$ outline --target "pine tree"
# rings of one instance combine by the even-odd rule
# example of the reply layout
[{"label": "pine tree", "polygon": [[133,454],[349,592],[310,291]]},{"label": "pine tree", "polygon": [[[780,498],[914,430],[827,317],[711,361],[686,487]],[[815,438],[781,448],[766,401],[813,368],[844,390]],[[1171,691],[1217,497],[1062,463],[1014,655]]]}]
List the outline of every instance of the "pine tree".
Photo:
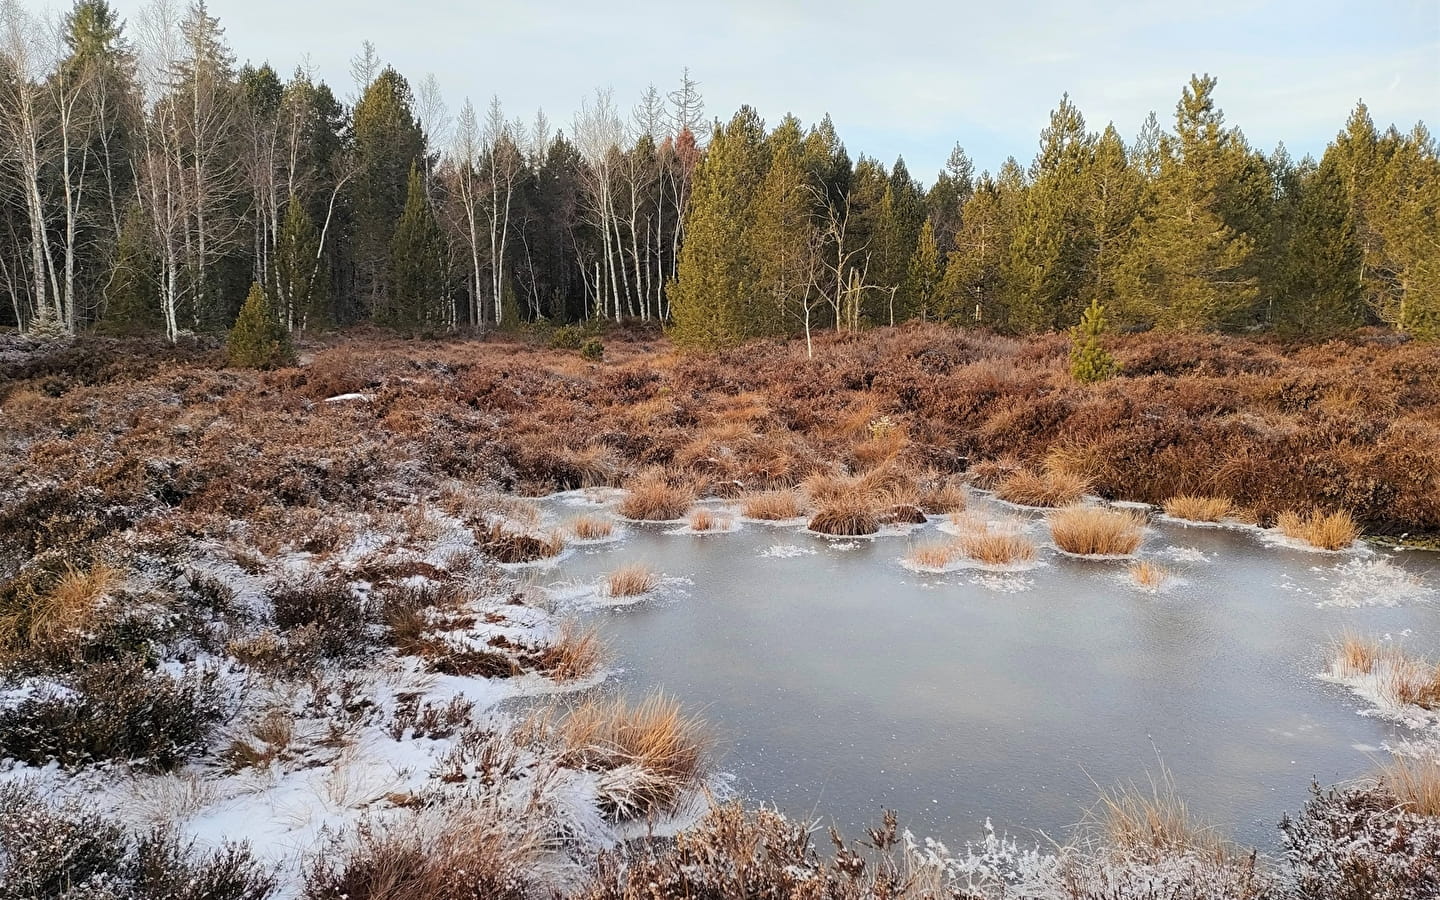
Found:
[{"label": "pine tree", "polygon": [[697,349],[715,349],[736,345],[748,336],[755,324],[747,319],[750,311],[756,308],[756,276],[749,218],[756,191],[766,172],[763,147],[764,127],[755,111],[743,106],[723,129],[716,128],[704,160],[695,173],[676,282],[670,290],[673,322],[671,333],[678,346]]},{"label": "pine tree", "polygon": [[1142,205],[1145,187],[1143,174],[1134,166],[1117,130],[1110,124],[1097,141],[1083,179],[1084,205],[1081,215],[1084,238],[1083,280],[1078,294],[1082,301],[1098,300],[1104,304],[1114,296],[1134,237],[1135,219]]},{"label": "pine tree", "polygon": [[809,184],[802,149],[802,136],[798,120],[787,116],[768,138],[770,165],[752,205],[751,245],[756,273],[756,293],[767,303],[748,317],[754,321],[748,333],[780,334],[792,329],[796,321],[802,320],[811,278],[810,255],[814,229],[811,219],[811,206],[815,199]]},{"label": "pine tree", "polygon": [[1092,299],[1077,325],[1071,329],[1072,346],[1069,356],[1070,370],[1073,377],[1083,383],[1095,383],[1112,377],[1119,373],[1119,367],[1109,352],[1101,345],[1100,340],[1106,329],[1104,308],[1097,299]]},{"label": "pine tree", "polygon": [[440,327],[450,324],[446,316],[446,263],[443,237],[426,197],[418,165],[411,165],[405,205],[394,231],[390,253],[389,293],[376,313],[377,322],[403,328]]},{"label": "pine tree", "polygon": [[257,283],[252,286],[236,320],[229,333],[226,350],[231,366],[267,369],[284,365],[292,361],[294,356],[288,333],[282,325],[274,308],[262,287]]},{"label": "pine tree", "polygon": [[954,249],[948,254],[941,294],[940,316],[956,323],[1004,328],[1008,322],[1008,311],[1003,301],[1002,265],[1011,245],[1026,187],[1024,171],[1012,157],[1002,167],[997,179],[983,173],[974,193],[963,209],[961,227],[953,239]]},{"label": "pine tree", "polygon": [[274,260],[275,295],[279,301],[282,321],[290,332],[330,324],[329,297],[329,280],[321,269],[319,234],[303,203],[292,194],[289,199],[279,235]]},{"label": "pine tree", "polygon": [[937,310],[942,278],[939,251],[930,219],[926,219],[922,224],[915,249],[909,263],[907,278],[907,292],[911,300],[913,315],[927,321]]},{"label": "pine tree", "polygon": [[1363,322],[1361,287],[1358,276],[1363,258],[1342,174],[1333,158],[1299,178],[1293,218],[1288,225],[1271,286],[1274,298],[1273,322],[1276,328],[1286,334],[1319,336],[1354,328]]},{"label": "pine tree", "polygon": [[1085,210],[1085,179],[1095,141],[1086,131],[1083,117],[1066,95],[1051,115],[1049,125],[1042,133],[1040,150],[1031,172],[1031,183],[1020,206],[1019,218],[1002,266],[1003,293],[1010,313],[1010,327],[1023,331],[1041,331],[1061,328],[1078,317],[1077,303],[1085,273],[1085,264],[1091,255],[1087,230],[1082,226]]},{"label": "pine tree", "polygon": [[1177,134],[1160,136],[1160,170],[1153,183],[1153,198],[1137,223],[1137,233],[1121,278],[1120,300],[1125,320],[1176,331],[1197,331],[1247,321],[1258,293],[1254,268],[1255,240],[1229,224],[1224,215],[1233,204],[1228,193],[1239,162],[1248,165],[1248,153],[1238,135],[1223,128],[1223,117],[1213,104],[1214,78],[1192,78],[1176,108]]}]

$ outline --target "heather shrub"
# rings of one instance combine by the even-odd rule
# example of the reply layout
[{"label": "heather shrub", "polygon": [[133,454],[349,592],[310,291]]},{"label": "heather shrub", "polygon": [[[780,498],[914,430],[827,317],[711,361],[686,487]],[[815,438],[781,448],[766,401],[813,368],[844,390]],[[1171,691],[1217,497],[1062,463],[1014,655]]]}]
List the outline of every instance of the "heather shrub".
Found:
[{"label": "heather shrub", "polygon": [[27,788],[13,784],[0,786],[0,900],[92,900],[263,900],[275,892],[276,882],[244,845],[228,845],[210,853],[199,853],[166,830],[158,830],[135,839],[120,824],[74,803],[54,807]]},{"label": "heather shrub", "polygon": [[360,654],[369,647],[370,617],[369,611],[344,580],[311,578],[281,583],[271,594],[274,623],[282,632],[293,635],[302,629],[306,629],[305,639],[314,641],[317,651],[325,657],[340,658]]},{"label": "heather shrub", "polygon": [[1295,818],[1285,817],[1281,823],[1283,855],[1293,877],[1294,896],[1308,900],[1418,900],[1440,896],[1440,818],[1420,814],[1407,808],[1382,781],[1322,791],[1318,785],[1312,786],[1312,796]]},{"label": "heather shrub", "polygon": [[213,724],[224,715],[224,707],[214,670],[189,669],[177,676],[146,668],[141,661],[125,660],[87,665],[58,690],[35,689],[19,702],[0,709],[0,758],[10,757],[37,766],[54,760],[69,769],[111,759],[125,759],[154,770],[170,770],[201,747]]}]

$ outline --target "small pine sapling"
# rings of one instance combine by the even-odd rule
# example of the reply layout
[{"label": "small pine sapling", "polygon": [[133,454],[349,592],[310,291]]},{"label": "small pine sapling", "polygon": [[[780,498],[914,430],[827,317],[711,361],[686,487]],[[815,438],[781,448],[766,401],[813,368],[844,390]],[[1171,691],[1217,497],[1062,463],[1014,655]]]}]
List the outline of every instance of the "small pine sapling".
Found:
[{"label": "small pine sapling", "polygon": [[230,364],[239,367],[266,369],[284,365],[293,359],[293,352],[288,333],[281,324],[275,311],[259,283],[253,285],[228,336],[227,351]]},{"label": "small pine sapling", "polygon": [[1092,299],[1079,324],[1071,329],[1072,345],[1069,356],[1070,371],[1073,377],[1081,383],[1093,383],[1105,380],[1119,373],[1120,368],[1112,356],[1100,343],[1100,337],[1104,334],[1106,326],[1104,307],[1096,299]]}]

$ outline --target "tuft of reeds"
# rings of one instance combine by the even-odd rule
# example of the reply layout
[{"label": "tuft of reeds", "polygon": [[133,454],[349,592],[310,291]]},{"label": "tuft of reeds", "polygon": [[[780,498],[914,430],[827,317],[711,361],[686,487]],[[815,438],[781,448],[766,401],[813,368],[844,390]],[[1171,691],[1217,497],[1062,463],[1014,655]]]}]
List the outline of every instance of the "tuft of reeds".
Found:
[{"label": "tuft of reeds", "polygon": [[604,662],[604,649],[597,630],[593,628],[583,628],[573,621],[567,621],[561,625],[555,640],[538,654],[537,661],[540,667],[557,681],[573,681],[587,677],[597,671]]},{"label": "tuft of reeds", "polygon": [[1132,782],[1124,783],[1111,790],[1101,790],[1097,806],[1092,810],[1087,823],[1098,830],[1105,843],[1153,861],[1177,852],[1194,852],[1218,858],[1229,856],[1230,844],[1221,838],[1215,827],[1203,822],[1194,816],[1179,793],[1169,770],[1162,766],[1159,776],[1151,772],[1144,786]]},{"label": "tuft of reeds", "polygon": [[1345,677],[1370,674],[1378,661],[1385,653],[1377,639],[1347,630],[1334,645],[1332,668],[1336,674]]},{"label": "tuft of reeds", "polygon": [[1128,556],[1138,549],[1143,539],[1144,518],[1134,511],[1109,509],[1102,507],[1076,505],[1055,510],[1048,517],[1052,537],[1057,547],[1066,552],[1080,555]]},{"label": "tuft of reeds", "polygon": [[801,499],[794,490],[765,492],[747,495],[741,498],[742,515],[748,518],[769,521],[780,521],[798,518],[802,512]]},{"label": "tuft of reeds", "polygon": [[1052,508],[1079,503],[1089,486],[1088,480],[1067,470],[1052,467],[1039,472],[1028,469],[1018,470],[1001,480],[996,487],[996,496],[1003,500],[1025,506]]},{"label": "tuft of reeds", "polygon": [[720,513],[705,507],[698,507],[690,511],[687,517],[688,527],[693,531],[698,532],[721,531],[729,529],[734,520],[728,514]]},{"label": "tuft of reeds", "polygon": [[1197,522],[1213,523],[1219,522],[1235,513],[1234,502],[1227,497],[1206,496],[1190,494],[1181,494],[1166,500],[1163,505],[1164,512],[1173,518]]},{"label": "tuft of reeds", "polygon": [[683,517],[695,498],[689,489],[671,484],[661,472],[650,472],[637,477],[627,487],[627,493],[619,505],[619,513],[626,518],[639,521],[671,521]]},{"label": "tuft of reeds", "polygon": [[580,540],[596,540],[610,537],[614,530],[614,524],[610,519],[602,516],[590,514],[583,514],[572,519],[566,524],[566,528],[573,537]]},{"label": "tuft of reeds", "polygon": [[639,596],[654,590],[659,584],[659,577],[647,567],[639,563],[630,563],[610,573],[606,582],[609,596],[618,598]]},{"label": "tuft of reeds", "polygon": [[1169,580],[1169,573],[1162,567],[1148,560],[1142,560],[1134,563],[1128,568],[1128,573],[1133,582],[1140,587],[1152,591],[1158,591]]},{"label": "tuft of reeds", "polygon": [[1382,783],[1388,788],[1407,811],[1423,816],[1440,817],[1440,759],[1432,758],[1418,759],[1406,757],[1395,757],[1391,762],[1381,767],[1379,776]]},{"label": "tuft of reeds", "polygon": [[1387,687],[1396,702],[1429,710],[1440,710],[1440,666],[1426,661],[1408,658],[1397,653],[1391,661]]},{"label": "tuft of reeds", "polygon": [[961,553],[958,541],[953,539],[924,542],[915,546],[907,553],[906,560],[914,566],[926,569],[942,569],[954,562]]},{"label": "tuft of reeds", "polygon": [[920,479],[920,486],[917,499],[919,507],[926,513],[934,515],[951,514],[965,510],[967,503],[967,498],[963,487],[953,479],[931,474]]},{"label": "tuft of reeds", "polygon": [[1361,529],[1348,512],[1340,511],[1330,513],[1312,512],[1304,514],[1286,510],[1277,517],[1276,526],[1281,533],[1290,538],[1300,540],[1317,548],[1332,551],[1345,549],[1361,536]]},{"label": "tuft of reeds", "polygon": [[808,527],[818,533],[837,536],[859,536],[877,533],[880,524],[879,514],[874,505],[874,499],[862,491],[848,494],[835,494],[820,502],[817,510],[811,518]]},{"label": "tuft of reeds", "polygon": [[609,701],[591,699],[572,709],[559,726],[558,734],[579,766],[604,773],[601,780],[601,802],[613,817],[624,820],[671,809],[686,789],[698,783],[705,769],[708,743],[701,720],[684,714],[678,702],[662,694],[653,694],[633,706],[621,696]]},{"label": "tuft of reeds", "polygon": [[1032,561],[1036,554],[1035,544],[1015,527],[994,528],[984,520],[974,521],[966,517],[952,516],[951,522],[964,529],[956,545],[966,557],[984,564],[1002,566]]}]

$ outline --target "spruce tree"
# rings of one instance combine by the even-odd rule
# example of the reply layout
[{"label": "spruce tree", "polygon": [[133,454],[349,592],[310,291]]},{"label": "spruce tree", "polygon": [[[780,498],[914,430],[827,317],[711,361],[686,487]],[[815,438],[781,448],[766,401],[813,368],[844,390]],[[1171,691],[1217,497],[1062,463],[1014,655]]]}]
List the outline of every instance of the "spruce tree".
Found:
[{"label": "spruce tree", "polygon": [[815,198],[810,186],[802,148],[803,138],[798,120],[788,116],[772,133],[767,141],[769,149],[769,168],[752,204],[751,248],[755,268],[757,297],[764,298],[761,307],[748,317],[751,321],[748,334],[779,334],[793,329],[796,322],[803,320],[810,278],[810,256],[814,227],[810,216]]},{"label": "spruce tree", "polygon": [[101,330],[118,334],[137,334],[158,331],[164,327],[158,301],[158,285],[159,265],[149,244],[146,225],[139,203],[133,203],[123,219],[116,246],[116,260],[104,292],[105,304],[100,324]]},{"label": "spruce tree", "polygon": [[752,108],[743,106],[724,128],[715,131],[705,157],[695,174],[676,280],[670,291],[673,324],[670,332],[678,346],[696,349],[714,349],[737,345],[750,334],[754,326],[747,315],[758,306],[750,217],[755,194],[764,177],[763,124]]},{"label": "spruce tree", "polygon": [[423,134],[413,111],[413,100],[407,80],[387,66],[366,88],[354,109],[352,123],[356,171],[347,191],[353,206],[356,275],[362,302],[371,305],[383,303],[386,292],[386,276],[391,271],[390,254],[394,232],[408,201],[408,174],[424,159],[425,147]]},{"label": "spruce tree", "polygon": [[948,254],[942,286],[939,311],[942,318],[955,323],[1003,328],[1008,325],[1008,310],[1003,300],[1002,265],[1009,251],[1026,188],[1024,171],[1012,157],[1003,165],[997,178],[983,173],[962,212],[961,227],[953,239],[954,249]]},{"label": "spruce tree", "polygon": [[261,286],[256,282],[251,288],[228,337],[226,350],[230,365],[238,367],[269,369],[287,364],[295,358],[288,333],[281,323],[275,309]]},{"label": "spruce tree", "polygon": [[439,327],[449,324],[446,318],[446,270],[443,237],[425,194],[418,166],[413,165],[409,175],[405,207],[394,230],[390,253],[389,291],[376,315],[377,321],[387,325],[403,328]]}]

